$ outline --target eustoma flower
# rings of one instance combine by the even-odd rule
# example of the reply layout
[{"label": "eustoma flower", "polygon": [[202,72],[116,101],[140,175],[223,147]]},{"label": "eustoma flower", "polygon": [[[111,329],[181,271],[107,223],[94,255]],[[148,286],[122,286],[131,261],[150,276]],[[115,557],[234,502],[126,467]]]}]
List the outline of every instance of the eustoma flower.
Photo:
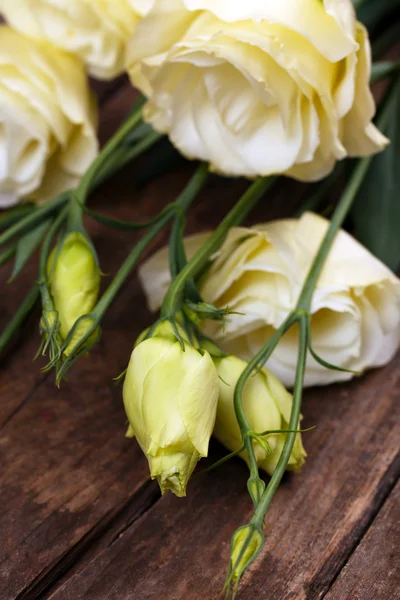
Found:
[{"label": "eustoma flower", "polygon": [[79,232],[70,232],[63,241],[60,248],[56,247],[52,252],[48,261],[48,280],[55,313],[52,310],[49,316],[44,313],[42,320],[42,327],[46,336],[45,322],[48,321],[50,328],[54,325],[53,317],[57,319],[60,337],[63,342],[72,334],[64,353],[66,357],[74,347],[92,326],[91,320],[82,318],[90,313],[95,306],[98,298],[101,276],[94,252],[85,236]]},{"label": "eustoma flower", "polygon": [[218,393],[218,375],[208,352],[196,349],[186,341],[178,341],[171,328],[167,329],[163,326],[153,332],[153,336],[139,343],[133,351],[126,374],[123,391],[124,404],[130,425],[128,435],[135,435],[137,440],[148,460],[151,477],[157,480],[163,493],[170,490],[179,497],[185,496],[187,483],[198,461],[208,455],[208,447],[215,421]]},{"label": "eustoma flower", "polygon": [[387,142],[371,122],[376,108],[369,89],[370,49],[367,32],[356,20],[351,0],[247,0],[156,0],[153,9],[139,24],[127,53],[127,67],[132,81],[148,98],[143,117],[157,130],[168,134],[175,145],[185,156],[210,162],[213,169],[224,174],[250,176],[285,173],[301,180],[317,180],[330,172],[336,161],[349,156],[364,156],[380,151]]},{"label": "eustoma flower", "polygon": [[[228,316],[224,327],[209,323],[207,330],[224,350],[248,360],[259,350],[276,331],[296,304],[301,288],[320,243],[328,228],[328,221],[312,213],[306,213],[303,217],[272,222],[251,228],[236,228],[232,230],[199,285],[202,298],[220,308],[228,306],[230,310],[239,313]],[[400,344],[400,281],[393,273],[346,232],[340,230],[325,265],[314,294],[311,309],[311,337],[314,351],[323,359],[339,367],[359,372],[386,364],[394,355]],[[298,341],[297,331],[294,327],[282,339],[268,362],[268,368],[287,386],[293,385],[296,370]],[[151,308],[155,311],[159,306],[168,284],[167,253],[163,250],[150,259],[141,269],[141,278],[148,295]],[[354,374],[327,369],[309,355],[305,378],[305,385],[325,384],[351,378]],[[207,233],[188,238],[186,248],[190,257],[204,243]]]},{"label": "eustoma flower", "polygon": [[98,145],[95,129],[96,111],[82,63],[78,59],[44,42],[28,39],[4,25],[0,28],[0,207],[16,204],[22,197],[42,202],[75,185],[96,156]]},{"label": "eustoma flower", "polygon": [[85,63],[93,76],[103,79],[110,79],[123,71],[125,47],[139,20],[151,8],[152,0],[57,0],[0,0],[0,10],[14,28],[29,36],[50,41],[54,45],[79,55]]},{"label": "eustoma flower", "polygon": [[[274,471],[279,460],[286,437],[284,431],[288,429],[292,404],[292,397],[277,379],[267,369],[263,369],[247,381],[243,391],[242,401],[245,414],[250,426],[255,434],[266,434],[255,436],[253,444],[257,465],[271,475]],[[239,451],[243,444],[242,436],[236,416],[234,406],[234,391],[239,378],[246,366],[245,362],[234,356],[214,359],[218,371],[220,388],[216,420],[213,435],[223,444],[233,452]],[[293,471],[299,471],[305,460],[306,454],[301,441],[301,434],[296,435],[296,442],[289,461],[287,469]],[[247,453],[243,451],[240,456],[248,461]]]}]

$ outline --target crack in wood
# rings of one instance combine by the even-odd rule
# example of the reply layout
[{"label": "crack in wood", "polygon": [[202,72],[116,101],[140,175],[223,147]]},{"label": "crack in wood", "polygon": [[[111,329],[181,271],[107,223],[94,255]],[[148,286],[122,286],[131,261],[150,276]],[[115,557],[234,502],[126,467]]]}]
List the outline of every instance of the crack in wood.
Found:
[{"label": "crack in wood", "polygon": [[30,401],[41,386],[46,382],[50,375],[50,373],[45,373],[34,385],[30,391],[26,394],[24,398],[16,408],[12,411],[1,425],[0,430],[1,432],[10,422],[26,405]]},{"label": "crack in wood", "polygon": [[73,546],[38,576],[34,581],[17,595],[15,600],[32,600],[48,598],[63,582],[63,578],[73,576],[76,572],[80,572],[87,564],[91,562],[90,557],[97,554],[102,547],[111,547],[124,533],[128,529],[145,514],[146,514],[161,497],[157,484],[148,480],[133,496],[126,501],[122,502],[104,515],[102,519]]},{"label": "crack in wood", "polygon": [[376,495],[371,505],[368,515],[356,523],[354,529],[343,539],[342,543],[343,547],[347,547],[346,553],[341,556],[339,564],[335,564],[337,560],[335,556],[326,562],[323,567],[307,587],[306,600],[322,600],[328,595],[336,581],[378,516],[380,512],[400,478],[400,452],[389,467],[377,490]]}]

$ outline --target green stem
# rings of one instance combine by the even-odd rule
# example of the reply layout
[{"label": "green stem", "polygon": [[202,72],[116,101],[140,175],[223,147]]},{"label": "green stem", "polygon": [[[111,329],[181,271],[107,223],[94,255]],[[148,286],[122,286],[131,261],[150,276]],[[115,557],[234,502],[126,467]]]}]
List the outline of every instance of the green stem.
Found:
[{"label": "green stem", "polygon": [[[327,232],[315,257],[302,289],[296,308],[277,332],[260,351],[249,364],[239,381],[235,394],[235,409],[242,433],[249,424],[243,420],[242,393],[243,387],[247,379],[257,366],[266,362],[283,335],[295,322],[299,322],[299,349],[291,415],[288,429],[297,429],[300,417],[307,352],[309,344],[309,313],[311,306],[313,294],[325,262],[328,256],[335,238],[351,208],[372,159],[368,157],[360,161],[354,171],[351,179],[336,209]],[[295,441],[297,433],[288,433],[281,456],[273,475],[256,508],[252,523],[261,527],[270,504],[287,467]],[[378,124],[381,129],[385,126],[388,114],[388,99],[391,93],[387,94]],[[247,430],[244,437],[248,437]]]},{"label": "green stem", "polygon": [[101,184],[105,180],[121,169],[127,164],[154,145],[158,141],[161,139],[162,135],[156,132],[152,132],[131,147],[126,147],[123,145],[118,149],[107,164],[105,169],[98,173],[95,182],[96,186]]},{"label": "green stem", "polygon": [[140,107],[139,109],[129,116],[129,117],[106,144],[80,181],[75,193],[79,204],[84,204],[86,200],[93,182],[98,175],[106,166],[108,161],[112,161],[113,154],[135,127],[140,123],[142,115],[142,110]]},{"label": "green stem", "polygon": [[[172,218],[175,213],[172,209],[167,213],[157,222],[153,225],[133,249],[121,267],[116,276],[98,303],[92,314],[99,320],[101,319],[127,278],[143,252],[162,230]],[[208,166],[203,164],[198,169],[183,192],[177,200],[175,206],[180,210],[185,212],[190,206],[204,184],[208,175]]]},{"label": "green stem", "polygon": [[25,232],[25,231],[33,229],[37,223],[43,220],[66,204],[70,196],[70,192],[65,192],[58,196],[53,200],[45,205],[38,208],[32,214],[30,213],[26,216],[10,227],[0,235],[0,246],[5,244],[14,237]]},{"label": "green stem", "polygon": [[298,303],[298,307],[308,311],[310,308],[313,294],[325,262],[329,254],[336,236],[344,221],[360,188],[372,160],[372,157],[367,157],[359,162],[336,210],[330,223],[328,230],[315,258],[300,296]]},{"label": "green stem", "polygon": [[186,282],[197,277],[210,258],[220,247],[224,241],[228,232],[231,228],[240,224],[246,217],[259,200],[275,181],[274,177],[260,178],[253,183],[224,219],[206,242],[198,253],[187,263],[171,285],[165,297],[161,311],[161,318],[173,318],[178,311],[182,300],[182,296],[185,288]]},{"label": "green stem", "polygon": [[260,528],[262,527],[266,513],[269,507],[274,495],[278,488],[290,458],[297,434],[294,431],[298,428],[300,417],[307,354],[308,330],[307,315],[304,313],[299,316],[299,347],[298,358],[295,382],[293,394],[293,402],[290,420],[288,429],[292,430],[292,432],[287,434],[285,444],[277,466],[265,491],[264,492],[252,518],[251,523]]},{"label": "green stem", "polygon": [[33,309],[39,297],[39,287],[35,284],[31,289],[13,316],[13,317],[0,336],[0,354],[5,350],[14,335],[16,330],[22,325],[27,317]]},{"label": "green stem", "polygon": [[47,278],[47,267],[48,257],[50,252],[50,248],[52,241],[54,237],[62,226],[64,220],[66,220],[69,211],[69,207],[67,205],[59,214],[52,224],[45,236],[41,249],[39,259],[39,283],[40,285],[46,282]]}]

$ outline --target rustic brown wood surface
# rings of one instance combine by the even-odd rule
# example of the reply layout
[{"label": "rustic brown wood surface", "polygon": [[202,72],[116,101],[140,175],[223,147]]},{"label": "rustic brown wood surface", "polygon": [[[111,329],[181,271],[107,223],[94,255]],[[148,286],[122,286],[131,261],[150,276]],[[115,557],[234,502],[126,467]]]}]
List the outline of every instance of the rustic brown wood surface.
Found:
[{"label": "rustic brown wood surface", "polygon": [[[40,374],[41,361],[31,362],[39,342],[37,331],[38,313],[32,315],[0,367],[0,599],[106,600],[212,600],[219,597],[228,557],[230,536],[252,513],[245,486],[247,468],[237,459],[219,471],[195,476],[185,501],[167,495],[161,499],[156,485],[147,479],[147,464],[134,441],[124,439],[125,421],[120,388],[111,380],[125,368],[136,336],[151,322],[137,279],[133,274],[105,320],[103,339],[87,358],[80,361],[58,391],[51,375]],[[268,515],[265,552],[245,578],[238,599],[284,600],[288,599],[375,600],[398,598],[394,525],[396,513],[396,482],[399,476],[398,437],[400,382],[400,356],[392,364],[349,384],[307,391],[304,405],[305,425],[318,427],[304,436],[309,457],[301,476],[286,476]],[[191,167],[185,164],[145,185],[136,184],[143,171],[136,164],[105,185],[93,199],[93,205],[120,218],[144,219],[175,198],[191,174]],[[211,179],[190,214],[189,230],[207,229],[216,224],[245,186],[242,181]],[[98,224],[88,223],[105,273],[113,274],[139,236],[105,229]],[[109,137],[130,105],[134,94],[122,81],[117,86],[102,91],[102,138]],[[290,214],[306,191],[304,186],[289,183],[280,187],[268,204],[263,204],[252,218],[257,221]],[[35,277],[34,263],[11,285],[6,286],[9,270],[0,270],[0,324],[1,328]],[[212,459],[223,455],[220,445],[212,444]]]}]

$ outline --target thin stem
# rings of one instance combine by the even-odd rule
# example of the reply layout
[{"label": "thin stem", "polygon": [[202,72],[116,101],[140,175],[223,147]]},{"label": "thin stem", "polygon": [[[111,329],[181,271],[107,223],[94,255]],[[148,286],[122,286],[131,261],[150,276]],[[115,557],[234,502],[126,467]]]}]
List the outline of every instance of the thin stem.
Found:
[{"label": "thin stem", "polygon": [[0,336],[0,354],[5,350],[17,330],[24,322],[27,317],[33,309],[39,297],[39,288],[36,283],[31,289],[13,316],[13,317]]},{"label": "thin stem", "polygon": [[341,227],[358,192],[371,163],[373,157],[367,157],[359,162],[336,210],[330,223],[328,230],[315,258],[298,301],[298,308],[302,308],[306,310],[310,309],[313,294],[325,262],[329,254],[337,234]]},{"label": "thin stem", "polygon": [[140,108],[132,114],[128,118],[103,148],[97,157],[82,178],[76,190],[76,195],[80,204],[84,204],[88,195],[93,181],[106,165],[108,161],[112,159],[113,154],[123,141],[140,122],[142,115],[142,109]]},{"label": "thin stem", "polygon": [[3,232],[0,236],[0,246],[5,244],[14,237],[30,229],[33,229],[36,223],[43,220],[66,204],[70,196],[70,192],[66,192],[56,197],[55,199],[45,205],[40,207],[33,212],[33,214],[30,213]]},{"label": "thin stem", "polygon": [[250,477],[254,479],[259,477],[258,468],[253,445],[250,435],[251,427],[245,414],[243,406],[243,393],[246,382],[252,374],[260,365],[265,363],[271,355],[278,344],[281,338],[290,327],[294,320],[294,316],[290,315],[289,317],[268,341],[267,345],[260,350],[247,365],[240,377],[235,388],[234,397],[234,407],[236,416],[250,463]]},{"label": "thin stem", "polygon": [[132,147],[122,145],[110,159],[105,168],[102,169],[97,175],[95,182],[96,187],[115,173],[121,169],[127,164],[154,145],[157,142],[161,139],[162,135],[157,132],[152,131],[152,132],[142,139]]},{"label": "thin stem", "polygon": [[[354,171],[351,179],[336,209],[327,232],[322,242],[305,281],[297,306],[282,326],[253,359],[239,381],[235,393],[235,409],[242,433],[248,424],[242,417],[243,408],[241,402],[241,397],[244,383],[259,363],[266,362],[285,331],[295,323],[299,322],[299,349],[291,415],[288,429],[297,429],[300,417],[306,361],[309,344],[309,315],[313,294],[326,259],[331,249],[336,236],[342,225],[355,199],[372,159],[368,157],[360,161]],[[270,504],[286,469],[291,455],[297,433],[288,433],[277,467],[256,508],[252,521],[257,526],[261,527]],[[378,125],[383,129],[387,119],[390,94],[390,90],[385,99]],[[248,437],[247,430],[244,435]]]},{"label": "thin stem", "polygon": [[47,263],[50,250],[50,246],[54,237],[57,233],[61,227],[68,214],[68,207],[65,207],[54,221],[45,236],[40,253],[39,262],[39,282],[40,284],[44,283],[47,279]]},{"label": "thin stem", "polygon": [[293,394],[293,402],[290,420],[288,429],[293,430],[292,432],[287,434],[286,441],[276,468],[267,487],[264,492],[252,518],[251,523],[260,528],[261,528],[267,511],[274,495],[279,485],[285,471],[291,455],[295,441],[297,433],[294,432],[298,427],[300,417],[307,352],[308,330],[307,315],[302,313],[299,317],[299,347],[298,358],[295,382]]},{"label": "thin stem", "polygon": [[240,224],[246,217],[259,200],[275,181],[274,177],[260,178],[253,183],[224,219],[206,242],[198,253],[187,263],[171,285],[165,297],[161,311],[161,318],[173,317],[179,309],[187,280],[195,279],[201,271],[209,259],[220,247],[225,239],[229,229]]},{"label": "thin stem", "polygon": [[[113,281],[103,295],[92,314],[100,320],[119,291],[143,252],[162,230],[172,218],[176,211],[171,210],[162,217],[158,222],[153,225],[133,249],[121,267]],[[188,209],[207,179],[208,173],[208,165],[202,164],[198,169],[174,205],[180,210],[185,211]]]}]

